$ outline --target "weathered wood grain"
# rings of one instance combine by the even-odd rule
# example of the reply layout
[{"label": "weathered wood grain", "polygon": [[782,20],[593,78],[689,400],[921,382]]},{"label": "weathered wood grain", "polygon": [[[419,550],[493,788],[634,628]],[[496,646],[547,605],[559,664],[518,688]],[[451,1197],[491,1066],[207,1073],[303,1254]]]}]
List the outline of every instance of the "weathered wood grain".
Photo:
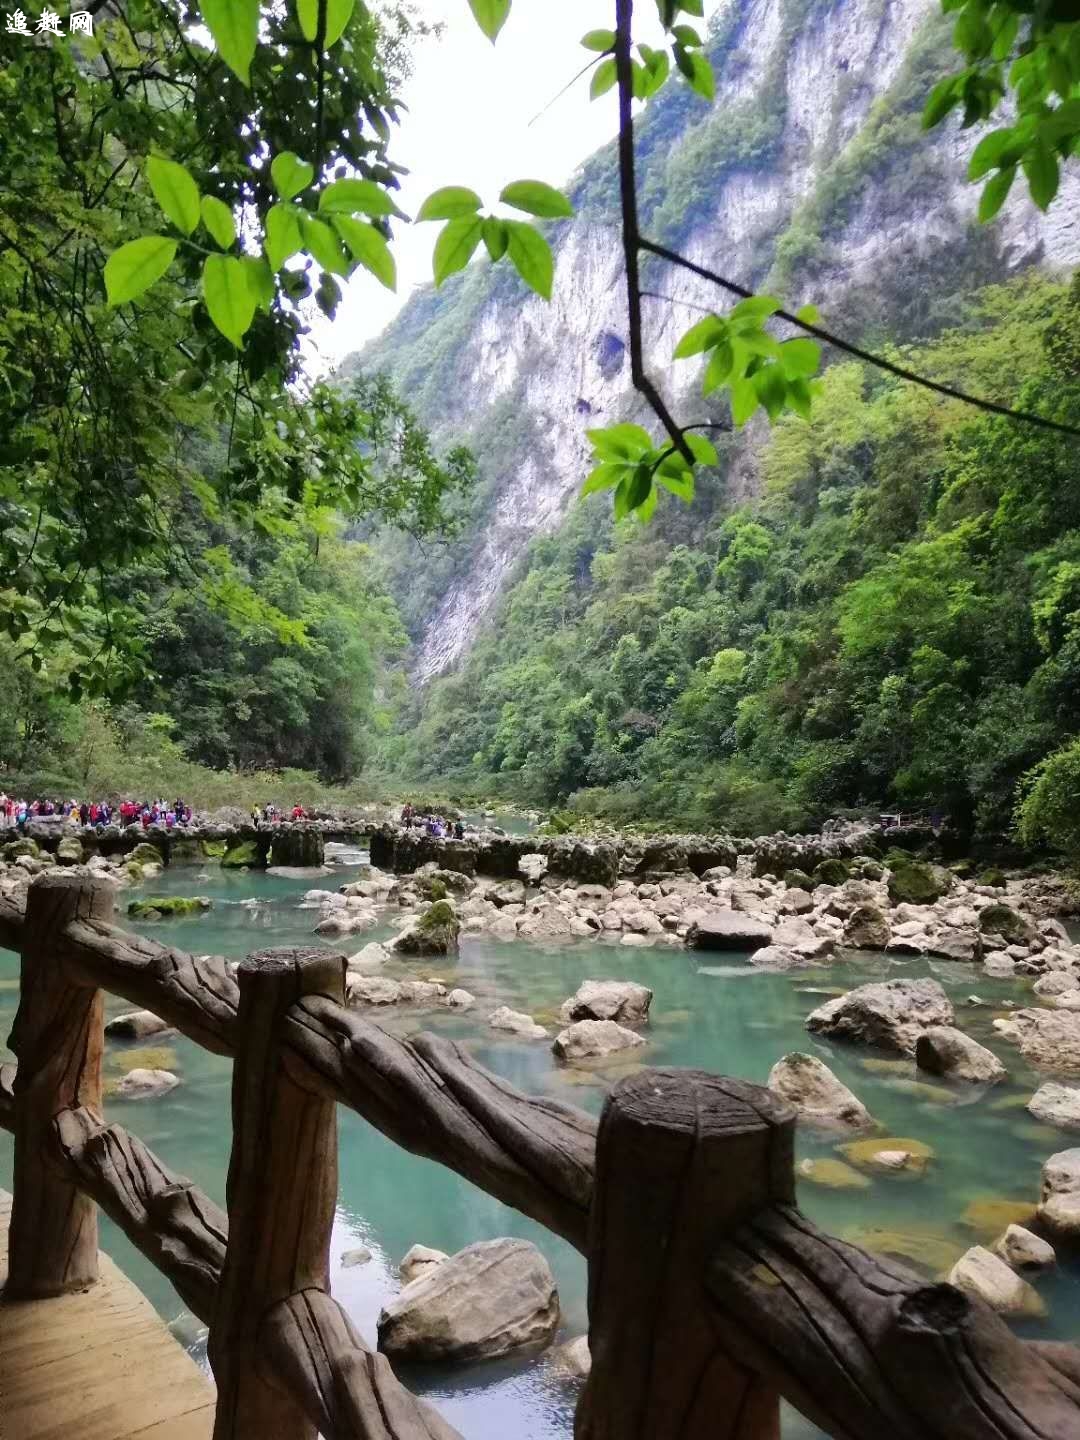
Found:
[{"label": "weathered wood grain", "polygon": [[260,1326],[257,1349],[259,1369],[266,1383],[298,1399],[311,1423],[326,1440],[461,1440],[459,1433],[446,1423],[430,1405],[414,1396],[398,1382],[386,1357],[369,1350],[340,1306],[324,1290],[303,1290],[272,1307]]},{"label": "weathered wood grain", "polygon": [[283,1059],[283,1018],[296,999],[314,993],[340,1004],[344,991],[345,957],[320,949],[279,949],[253,953],[240,964],[239,1048],[234,1066],[232,1094],[233,1141],[227,1183],[229,1238],[209,1340],[209,1355],[219,1392],[214,1440],[262,1440],[271,1433],[279,1440],[315,1440],[317,1430],[296,1400],[269,1387],[258,1368],[258,1328],[267,1310],[301,1290],[329,1291],[329,1249],[337,1191],[337,1133],[335,1101],[307,1085]]},{"label": "weathered wood grain", "polygon": [[19,1061],[14,1078],[14,1184],[9,1246],[8,1290],[13,1298],[26,1299],[57,1295],[85,1286],[97,1278],[98,1237],[96,1207],[75,1182],[49,1167],[46,1156],[54,1116],[71,1107],[85,1107],[96,1119],[101,1120],[104,999],[102,991],[70,981],[56,939],[72,919],[112,914],[113,888],[89,883],[83,876],[55,873],[38,876],[29,889],[23,937],[19,1008],[9,1042]]},{"label": "weathered wood grain", "polygon": [[614,1086],[604,1104],[597,1143],[595,1188],[589,1235],[589,1342],[593,1365],[577,1410],[576,1440],[780,1440],[779,1403],[775,1390],[753,1370],[740,1366],[715,1343],[702,1263],[715,1239],[773,1202],[792,1200],[794,1111],[765,1089],[698,1071],[652,1069],[623,1079]]}]

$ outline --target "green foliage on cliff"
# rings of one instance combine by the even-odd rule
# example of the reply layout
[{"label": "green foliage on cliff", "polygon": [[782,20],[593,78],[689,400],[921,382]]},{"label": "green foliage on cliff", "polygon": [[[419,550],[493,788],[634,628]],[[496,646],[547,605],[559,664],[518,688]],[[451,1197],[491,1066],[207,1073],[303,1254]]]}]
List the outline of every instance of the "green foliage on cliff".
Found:
[{"label": "green foliage on cliff", "polygon": [[[652,527],[614,524],[595,499],[576,506],[558,536],[535,541],[503,606],[460,672],[438,681],[401,719],[385,758],[402,775],[497,787],[532,802],[568,804],[579,813],[748,830],[807,824],[854,806],[939,807],[984,834],[1009,830],[1021,778],[1073,737],[1080,691],[1080,501],[1074,446],[1065,438],[983,415],[847,363],[827,371],[812,426],[791,417],[777,424],[761,456],[762,497],[743,506],[727,501],[724,486],[701,486],[693,507],[663,504]],[[940,379],[1074,423],[1080,415],[1080,296],[1052,283],[1031,278],[982,291],[966,305],[964,323],[901,358]]]}]

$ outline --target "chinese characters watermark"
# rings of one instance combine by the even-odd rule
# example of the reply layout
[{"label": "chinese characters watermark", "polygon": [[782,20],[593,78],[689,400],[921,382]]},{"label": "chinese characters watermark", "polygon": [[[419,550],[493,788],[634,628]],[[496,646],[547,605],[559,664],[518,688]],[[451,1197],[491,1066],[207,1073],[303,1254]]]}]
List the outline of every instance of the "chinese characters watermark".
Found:
[{"label": "chinese characters watermark", "polygon": [[[17,9],[5,16],[5,33],[30,37],[36,34],[46,36],[63,36],[61,14],[45,6],[35,22],[29,19],[23,10]],[[68,18],[68,33],[93,35],[93,15],[88,11],[72,11]]]}]

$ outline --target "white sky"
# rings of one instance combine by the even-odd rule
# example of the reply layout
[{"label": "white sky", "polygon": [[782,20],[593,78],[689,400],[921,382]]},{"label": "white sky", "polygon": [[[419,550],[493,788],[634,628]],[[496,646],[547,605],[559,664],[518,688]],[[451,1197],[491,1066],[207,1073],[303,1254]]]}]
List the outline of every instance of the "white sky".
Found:
[{"label": "white sky", "polygon": [[[617,127],[615,90],[593,103],[588,100],[588,77],[583,78],[541,118],[529,124],[589,58],[578,42],[587,30],[613,26],[613,0],[515,0],[510,16],[494,47],[476,26],[466,0],[420,0],[419,8],[427,19],[446,22],[442,38],[423,43],[416,54],[414,73],[402,95],[409,108],[394,138],[391,155],[412,172],[404,178],[399,204],[411,216],[431,191],[448,183],[469,185],[483,197],[486,208],[496,208],[499,191],[512,179],[531,178],[562,186],[579,163],[613,135]],[[393,248],[398,264],[398,289],[393,295],[362,270],[351,279],[333,325],[319,317],[312,339],[317,347],[313,368],[325,370],[381,332],[417,287],[431,280],[431,255],[439,224],[409,226],[399,223]],[[654,43],[660,33],[654,5],[643,0],[635,24],[636,38]],[[707,15],[716,7],[716,0],[706,0]]]}]

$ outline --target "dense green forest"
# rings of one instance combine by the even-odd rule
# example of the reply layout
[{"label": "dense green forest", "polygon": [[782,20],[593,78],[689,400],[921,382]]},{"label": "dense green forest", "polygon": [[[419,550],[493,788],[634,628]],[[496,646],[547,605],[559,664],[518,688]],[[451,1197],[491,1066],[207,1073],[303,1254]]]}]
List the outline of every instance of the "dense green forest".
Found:
[{"label": "dense green forest", "polygon": [[[1008,832],[1024,777],[1074,734],[1080,689],[1080,499],[1072,440],[974,411],[850,363],[838,363],[825,373],[812,424],[785,417],[760,449],[761,498],[738,506],[728,501],[722,464],[690,508],[669,500],[649,525],[613,522],[602,498],[576,504],[558,535],[535,542],[502,608],[459,672],[440,680],[404,711],[384,754],[399,774],[492,789],[587,816],[755,831],[812,824],[852,807],[890,803],[940,808],[984,836]],[[1080,419],[1080,292],[1031,275],[969,297],[962,324],[902,354],[926,374],[1063,419]]]}]

